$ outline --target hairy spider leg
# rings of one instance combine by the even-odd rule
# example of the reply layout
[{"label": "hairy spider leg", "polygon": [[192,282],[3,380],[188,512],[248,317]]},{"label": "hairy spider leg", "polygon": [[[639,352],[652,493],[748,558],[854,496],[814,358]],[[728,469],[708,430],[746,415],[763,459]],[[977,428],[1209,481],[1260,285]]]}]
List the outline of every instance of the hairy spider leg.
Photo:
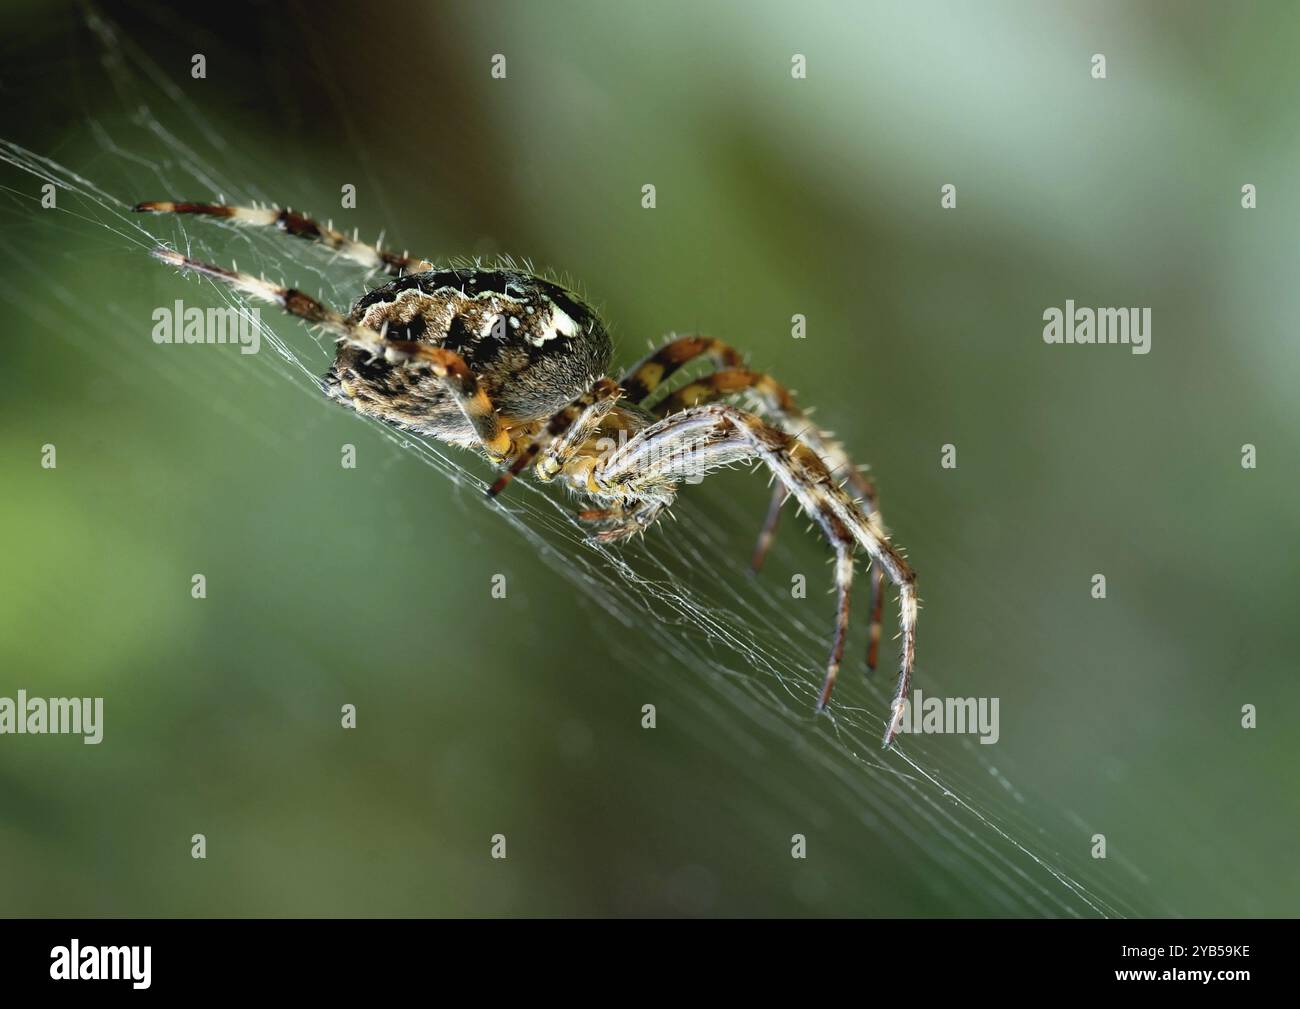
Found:
[{"label": "hairy spider leg", "polygon": [[[538,460],[538,477],[544,481],[551,479],[578,451],[590,435],[614,406],[622,391],[612,379],[603,377],[593,384],[590,390],[551,416],[547,422],[525,445],[508,468],[487,490],[487,497],[495,497],[534,460]],[[538,456],[543,449],[547,450],[539,460]]]},{"label": "hairy spider leg", "polygon": [[371,270],[379,270],[397,278],[404,273],[422,272],[435,269],[435,265],[421,258],[395,254],[348,236],[328,225],[324,225],[304,215],[286,209],[247,207],[208,203],[159,201],[144,201],[132,207],[135,212],[185,214],[227,219],[237,224],[259,227],[275,227],[289,235],[322,245],[335,251],[340,255]]},{"label": "hairy spider leg", "polygon": [[854,543],[862,547],[899,590],[901,649],[899,677],[884,740],[887,748],[900,729],[915,658],[915,630],[917,614],[916,577],[910,566],[885,535],[877,520],[835,481],[828,467],[806,442],[756,416],[725,403],[712,403],[673,414],[643,430],[618,451],[598,464],[587,478],[601,496],[626,506],[635,505],[644,488],[656,495],[664,483],[677,483],[689,474],[755,458],[764,462],[802,507],[817,522],[836,549],[836,583],[839,590],[835,637],[817,710],[829,700],[838,672],[853,571],[851,551]]},{"label": "hairy spider leg", "polygon": [[660,514],[668,505],[667,501],[661,499],[638,501],[634,507],[615,506],[607,508],[582,510],[577,515],[579,521],[597,528],[592,537],[599,542],[613,542],[629,538],[638,533],[642,533],[657,521]]},{"label": "hairy spider leg", "polygon": [[788,495],[784,485],[778,481],[773,487],[765,520],[759,533],[751,559],[751,571],[756,574],[760,571],[775,538],[783,506]]},{"label": "hairy spider leg", "polygon": [[[688,383],[661,399],[652,409],[655,416],[664,417],[681,410],[743,392],[752,392],[775,421],[785,430],[809,444],[835,475],[842,474],[859,498],[867,503],[869,514],[882,523],[875,483],[852,463],[842,446],[812,423],[795,402],[789,391],[771,376],[739,366],[741,354],[720,340],[698,336],[677,338],[654,352],[631,370],[623,386],[633,385],[629,398],[644,399],[678,369],[698,356],[706,355],[722,366],[718,370]],[[866,662],[869,672],[877,668],[884,602],[884,575],[878,565],[871,564],[870,626]],[[751,569],[758,573],[774,540],[782,508],[788,494],[779,482],[774,488],[767,513],[751,559]]]},{"label": "hairy spider leg", "polygon": [[590,394],[593,400],[584,407],[566,431],[548,441],[541,450],[536,463],[536,472],[539,480],[545,482],[551,480],[559,473],[568,469],[578,455],[586,457],[589,449],[588,443],[594,436],[601,423],[615,406],[622,391],[612,379],[602,378],[596,382]]},{"label": "hairy spider leg", "polygon": [[701,355],[709,355],[718,367],[737,367],[743,365],[743,358],[739,352],[717,339],[696,335],[672,339],[655,350],[626,373],[620,384],[630,402],[641,403],[667,379],[683,366]]},{"label": "hairy spider leg", "polygon": [[365,350],[392,363],[417,368],[426,368],[441,380],[455,398],[464,416],[470,422],[488,455],[498,461],[510,451],[510,437],[500,424],[493,404],[481,384],[460,355],[452,351],[409,341],[391,339],[368,327],[348,320],[336,311],[298,290],[273,284],[261,278],[198,261],[172,250],[159,248],[150,253],[163,262],[205,275],[253,297],[276,304],[291,315],[322,327],[333,335],[337,342]]}]

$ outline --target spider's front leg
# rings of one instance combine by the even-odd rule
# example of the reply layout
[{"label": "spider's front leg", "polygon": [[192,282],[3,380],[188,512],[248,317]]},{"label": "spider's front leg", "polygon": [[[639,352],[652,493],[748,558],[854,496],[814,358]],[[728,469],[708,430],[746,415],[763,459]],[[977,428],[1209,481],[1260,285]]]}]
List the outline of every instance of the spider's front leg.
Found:
[{"label": "spider's front leg", "polygon": [[255,298],[278,305],[291,315],[321,327],[332,334],[337,342],[359,348],[388,361],[415,368],[426,368],[443,381],[474,430],[484,452],[497,461],[504,459],[511,449],[511,438],[499,422],[493,403],[476,377],[459,354],[445,349],[409,341],[391,339],[367,326],[350,321],[336,311],[298,290],[273,284],[259,277],[198,261],[169,249],[155,249],[152,254],[164,263],[200,273]]},{"label": "spider's front leg", "polygon": [[702,356],[712,361],[717,370],[691,382],[666,396],[650,408],[656,416],[663,417],[678,411],[744,392],[752,393],[761,406],[760,412],[786,431],[810,445],[833,472],[847,480],[856,495],[869,503],[873,512],[877,512],[875,488],[870,479],[853,465],[841,445],[830,435],[820,430],[798,406],[788,389],[768,374],[746,368],[741,353],[719,339],[696,335],[676,338],[658,348],[631,369],[621,383],[628,401],[639,403],[647,399],[681,368]]},{"label": "spider's front leg", "polygon": [[532,463],[536,462],[538,478],[545,482],[554,477],[584,448],[589,438],[615,405],[622,391],[612,379],[603,377],[595,382],[590,390],[551,416],[536,434],[524,444],[507,469],[486,491],[489,498],[495,497]]},{"label": "spider's front leg", "polygon": [[883,743],[888,747],[900,729],[914,664],[917,606],[915,574],[872,516],[835,481],[824,461],[803,441],[751,414],[726,404],[710,404],[675,413],[650,426],[606,459],[597,462],[589,477],[598,494],[614,500],[633,501],[645,491],[720,467],[754,458],[761,459],[822,529],[836,550],[836,581],[839,592],[834,639],[818,707],[829,699],[839,668],[848,616],[848,596],[853,574],[852,549],[859,544],[899,590],[901,647],[899,678]]},{"label": "spider's front leg", "polygon": [[[697,335],[673,339],[647,356],[629,371],[622,383],[630,400],[641,401],[652,395],[672,375],[695,358],[708,357],[718,369],[669,393],[650,408],[658,418],[746,392],[757,400],[763,413],[788,433],[807,443],[838,479],[844,479],[857,499],[866,503],[868,514],[881,524],[877,491],[873,481],[853,464],[840,444],[821,429],[799,408],[790,392],[770,375],[744,367],[741,353],[720,340]],[[780,483],[775,488],[751,558],[751,569],[758,573],[773,542],[788,492]],[[877,667],[884,596],[884,576],[878,565],[871,565],[871,627],[866,662],[869,672]]]},{"label": "spider's front leg", "polygon": [[592,479],[592,472],[617,444],[610,435],[618,434],[624,441],[646,426],[647,416],[617,407],[624,390],[609,377],[598,379],[589,391],[554,414],[522,448],[509,467],[488,490],[488,497],[495,497],[532,463],[538,479],[544,483],[561,476],[575,493],[596,498],[604,507],[581,510],[576,518],[593,528],[592,538],[602,542],[620,541],[650,528],[675,495],[675,485],[670,481],[664,482],[654,495],[647,495],[644,486],[629,500],[604,496]]}]

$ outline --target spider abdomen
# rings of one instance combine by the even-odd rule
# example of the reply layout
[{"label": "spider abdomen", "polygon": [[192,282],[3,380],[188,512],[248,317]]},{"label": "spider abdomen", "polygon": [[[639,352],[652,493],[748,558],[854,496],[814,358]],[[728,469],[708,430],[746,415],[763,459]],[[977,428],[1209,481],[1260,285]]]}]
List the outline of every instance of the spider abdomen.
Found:
[{"label": "spider abdomen", "polygon": [[[367,292],[353,307],[348,320],[385,333],[391,339],[413,341],[456,351],[479,380],[500,415],[513,423],[543,420],[585,392],[608,368],[613,351],[609,337],[595,311],[562,286],[518,270],[466,268],[428,271],[405,276]],[[429,373],[396,366],[356,348],[341,346],[324,384],[327,392],[398,424],[419,428],[448,441],[471,443],[475,434],[445,386]]]}]

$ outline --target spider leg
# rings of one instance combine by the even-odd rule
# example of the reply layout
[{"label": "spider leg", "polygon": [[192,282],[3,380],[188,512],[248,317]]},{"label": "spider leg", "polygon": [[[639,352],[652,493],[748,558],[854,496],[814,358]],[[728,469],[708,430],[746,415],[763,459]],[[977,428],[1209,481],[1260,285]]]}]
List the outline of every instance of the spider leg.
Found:
[{"label": "spider leg", "polygon": [[662,486],[717,467],[756,458],[764,462],[809,515],[820,525],[837,552],[836,579],[841,594],[833,645],[819,707],[828,700],[837,674],[852,575],[851,544],[860,545],[898,588],[902,645],[899,676],[883,745],[889,746],[899,731],[914,664],[917,606],[915,574],[899,552],[890,542],[877,519],[836,482],[829,468],[808,444],[780,428],[728,404],[715,403],[686,410],[660,420],[596,466],[588,478],[599,496],[615,501],[633,501],[648,493],[661,493]]},{"label": "spider leg", "polygon": [[773,488],[768,510],[764,523],[760,531],[751,559],[751,570],[756,574],[760,571],[774,539],[779,522],[782,508],[788,495],[784,485],[778,482]]},{"label": "spider leg", "polygon": [[[785,430],[808,444],[834,473],[845,475],[856,496],[868,504],[868,513],[880,521],[877,492],[873,481],[853,465],[840,444],[819,430],[799,408],[787,389],[767,374],[735,366],[722,368],[685,385],[661,399],[652,409],[654,415],[661,417],[742,392],[752,393],[762,404],[765,412]],[[871,567],[871,627],[866,662],[870,672],[877,666],[883,607],[884,574],[874,563]],[[782,506],[788,495],[783,486],[774,487],[767,515],[757,541],[751,562],[752,571],[759,572],[775,536]],[[687,350],[697,350],[705,341],[701,338],[686,338],[691,342],[669,356],[674,362]],[[705,348],[698,352],[717,356],[721,351]],[[650,375],[659,375],[659,371],[651,369]]]},{"label": "spider leg", "polygon": [[845,531],[843,539],[836,539],[833,544],[836,552],[835,569],[835,581],[837,592],[836,624],[832,647],[822,691],[817,702],[816,710],[820,712],[828,704],[842,660],[848,635],[850,594],[854,572],[854,539]]},{"label": "spider leg", "polygon": [[329,331],[338,343],[353,346],[390,362],[413,368],[426,368],[443,381],[456,400],[463,414],[473,426],[487,455],[500,459],[510,450],[510,435],[500,426],[493,403],[461,356],[455,352],[410,341],[389,339],[384,334],[349,320],[336,311],[298,290],[273,284],[261,278],[195,260],[174,251],[160,248],[151,252],[157,259],[179,268],[192,270],[225,284],[252,297],[278,305],[289,314]]},{"label": "spider leg", "polygon": [[620,383],[629,402],[641,403],[669,377],[684,365],[702,355],[707,355],[720,367],[739,367],[743,362],[741,354],[721,341],[704,336],[689,336],[674,339],[660,347],[628,371]]},{"label": "spider leg", "polygon": [[[851,464],[842,446],[816,428],[797,406],[788,390],[769,376],[743,368],[743,357],[738,351],[719,340],[701,336],[691,336],[673,339],[653,352],[630,370],[621,383],[628,401],[641,402],[682,366],[703,355],[711,359],[719,371],[677,391],[655,407],[655,412],[663,417],[672,409],[679,409],[725,395],[751,388],[788,431],[809,442],[835,472],[842,470],[858,495],[874,504],[875,492],[870,479]],[[751,378],[748,384],[728,372],[739,372]]]},{"label": "spider leg", "polygon": [[538,477],[544,481],[550,479],[566,465],[588,439],[615,404],[622,391],[612,379],[602,377],[583,395],[551,416],[547,422],[527,443],[509,466],[487,490],[488,497],[495,497],[535,459],[538,463]]},{"label": "spider leg", "polygon": [[435,269],[434,265],[420,258],[396,254],[347,236],[334,228],[287,209],[244,207],[220,204],[162,201],[144,201],[131,208],[137,212],[185,214],[227,219],[237,224],[277,228],[289,235],[319,244],[335,251],[340,255],[371,270],[380,270],[393,277]]},{"label": "spider leg", "polygon": [[609,508],[580,511],[577,516],[580,521],[595,527],[593,538],[601,542],[612,542],[629,538],[638,533],[643,532],[656,522],[660,514],[667,505],[664,500],[644,499]]}]

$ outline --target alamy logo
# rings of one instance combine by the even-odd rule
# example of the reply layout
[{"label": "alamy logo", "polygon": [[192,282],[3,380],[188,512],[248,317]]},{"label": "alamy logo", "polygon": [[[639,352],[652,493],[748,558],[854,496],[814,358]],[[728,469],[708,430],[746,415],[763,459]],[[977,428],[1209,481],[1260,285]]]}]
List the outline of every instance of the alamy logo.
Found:
[{"label": "alamy logo", "polygon": [[0,697],[0,734],[82,734],[84,744],[99,744],[103,737],[103,698],[56,698],[28,697],[25,690],[19,689],[16,698]]},{"label": "alamy logo", "polygon": [[900,728],[901,732],[913,734],[979,734],[981,744],[995,744],[1000,737],[999,712],[1000,703],[998,698],[924,697],[920,689],[914,691],[911,699],[905,699]]},{"label": "alamy logo", "polygon": [[51,949],[50,977],[54,980],[131,980],[133,989],[148,989],[151,983],[151,946],[83,946],[74,938],[68,946],[56,946]]},{"label": "alamy logo", "polygon": [[1064,310],[1054,307],[1046,308],[1042,317],[1047,324],[1043,330],[1043,341],[1048,344],[1128,344],[1133,354],[1144,355],[1151,351],[1151,308],[1100,308],[1076,307],[1074,301],[1067,299]]},{"label": "alamy logo", "polygon": [[242,309],[234,307],[205,309],[194,306],[186,307],[179,298],[172,306],[161,306],[153,310],[151,317],[155,324],[151,333],[154,344],[239,344],[241,354],[256,354],[260,348],[261,321],[259,308],[253,307]]}]

